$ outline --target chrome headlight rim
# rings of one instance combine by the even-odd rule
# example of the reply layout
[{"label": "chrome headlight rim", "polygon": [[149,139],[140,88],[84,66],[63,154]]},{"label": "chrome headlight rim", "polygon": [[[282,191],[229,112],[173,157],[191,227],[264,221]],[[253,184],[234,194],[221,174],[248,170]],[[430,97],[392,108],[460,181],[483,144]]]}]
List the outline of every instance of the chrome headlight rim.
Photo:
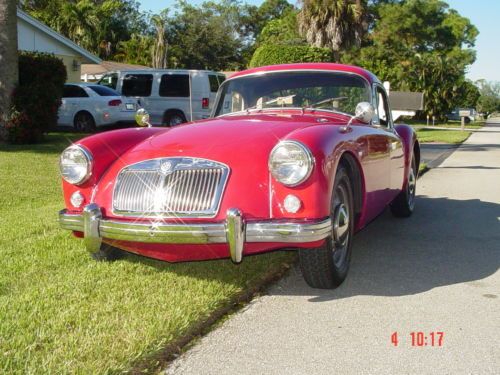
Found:
[{"label": "chrome headlight rim", "polygon": [[[285,186],[290,187],[295,187],[307,181],[311,174],[314,168],[315,160],[310,149],[306,145],[301,142],[294,140],[282,140],[275,145],[271,151],[268,161],[268,169],[275,180]],[[281,181],[273,172],[272,163],[273,156],[278,149],[283,146],[288,144],[297,146],[305,153],[308,166],[308,170],[306,174],[298,181],[294,183],[288,183]]]},{"label": "chrome headlight rim", "polygon": [[[64,150],[60,155],[59,164],[61,176],[63,180],[70,184],[78,186],[88,181],[92,175],[93,167],[93,158],[91,153],[84,147],[80,145],[71,145]],[[77,150],[81,152],[84,156],[87,162],[87,170],[84,176],[80,180],[76,181],[71,181],[66,178],[62,173],[63,161],[63,157],[64,153],[69,150]]]}]

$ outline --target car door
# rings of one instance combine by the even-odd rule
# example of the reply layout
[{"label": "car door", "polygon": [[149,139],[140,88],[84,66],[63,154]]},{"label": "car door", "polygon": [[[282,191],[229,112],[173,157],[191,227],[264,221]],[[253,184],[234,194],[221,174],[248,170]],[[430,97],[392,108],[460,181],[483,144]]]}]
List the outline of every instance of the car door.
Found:
[{"label": "car door", "polygon": [[73,125],[74,116],[79,110],[87,109],[88,105],[87,101],[89,96],[85,91],[85,90],[77,85],[66,84],[63,92],[63,97],[60,111],[61,115],[59,123],[66,125]]},{"label": "car door", "polygon": [[380,85],[376,84],[374,89],[377,102],[376,110],[379,130],[383,132],[384,137],[386,137],[389,151],[390,161],[388,165],[389,169],[388,173],[389,179],[388,203],[392,201],[399,192],[401,190],[404,178],[404,171],[405,167],[403,142],[401,138],[394,129],[388,98],[384,88]]}]

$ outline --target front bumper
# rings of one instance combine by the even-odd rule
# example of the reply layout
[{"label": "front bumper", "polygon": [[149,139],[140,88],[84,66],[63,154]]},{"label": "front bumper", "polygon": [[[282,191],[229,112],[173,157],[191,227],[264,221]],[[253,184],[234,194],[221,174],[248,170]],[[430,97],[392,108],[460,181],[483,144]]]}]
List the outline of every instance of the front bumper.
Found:
[{"label": "front bumper", "polygon": [[332,222],[330,218],[318,220],[285,221],[281,220],[251,221],[246,222],[238,209],[228,209],[225,222],[185,224],[187,223],[172,223],[151,219],[145,222],[122,221],[113,219],[103,219],[100,207],[95,204],[88,204],[81,214],[73,214],[65,210],[59,211],[59,223],[62,228],[83,233],[85,245],[89,251],[94,252],[99,250],[103,238],[145,243],[184,244],[228,244],[232,261],[238,263],[242,261],[244,242],[274,243],[305,243],[318,241],[326,238],[332,234]]}]

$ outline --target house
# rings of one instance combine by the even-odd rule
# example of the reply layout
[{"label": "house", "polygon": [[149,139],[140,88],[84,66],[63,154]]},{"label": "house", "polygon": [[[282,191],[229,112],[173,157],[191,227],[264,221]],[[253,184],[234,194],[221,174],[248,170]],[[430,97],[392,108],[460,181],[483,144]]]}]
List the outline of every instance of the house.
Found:
[{"label": "house", "polygon": [[101,64],[101,59],[82,48],[73,42],[21,10],[17,9],[18,47],[18,51],[23,51],[51,53],[62,60],[66,68],[68,82],[80,82],[81,70],[81,64],[86,63]]}]

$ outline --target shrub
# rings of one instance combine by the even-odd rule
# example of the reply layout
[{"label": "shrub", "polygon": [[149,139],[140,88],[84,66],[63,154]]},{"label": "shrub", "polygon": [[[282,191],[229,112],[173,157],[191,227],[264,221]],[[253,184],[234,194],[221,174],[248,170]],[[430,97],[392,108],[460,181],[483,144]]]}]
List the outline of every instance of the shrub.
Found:
[{"label": "shrub", "polygon": [[297,45],[265,45],[257,48],[249,64],[250,67],[256,67],[268,65],[292,63],[313,62],[329,62],[333,61],[332,53],[329,49]]},{"label": "shrub", "polygon": [[19,56],[19,82],[12,95],[12,111],[5,124],[6,136],[8,141],[12,143],[35,143],[40,141],[44,133],[57,125],[57,114],[61,101],[63,86],[67,77],[66,69],[62,61],[53,55],[38,53],[28,53],[22,52]]}]

